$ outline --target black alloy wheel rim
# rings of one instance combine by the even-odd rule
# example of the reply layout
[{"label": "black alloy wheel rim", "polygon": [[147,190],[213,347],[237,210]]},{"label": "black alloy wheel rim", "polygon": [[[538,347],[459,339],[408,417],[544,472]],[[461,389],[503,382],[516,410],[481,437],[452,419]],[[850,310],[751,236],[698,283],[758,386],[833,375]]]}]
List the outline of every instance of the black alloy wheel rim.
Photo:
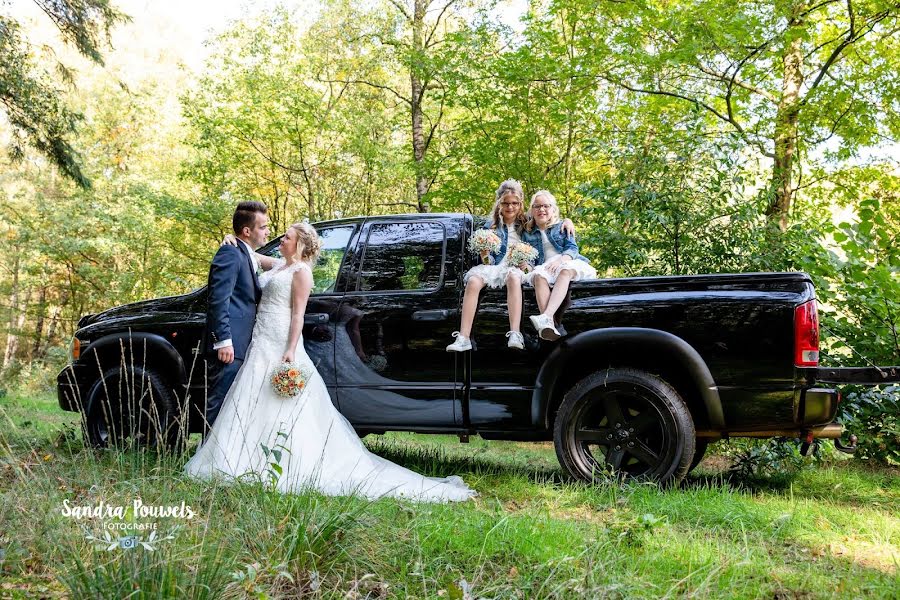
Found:
[{"label": "black alloy wheel rim", "polygon": [[101,387],[95,399],[98,405],[93,411],[92,425],[94,441],[105,447],[122,444],[130,437],[134,443],[143,445],[151,443],[155,436],[155,429],[152,420],[154,415],[151,391],[152,386],[148,380],[133,382],[130,372],[124,377],[120,374],[105,378],[105,387]]},{"label": "black alloy wheel rim", "polygon": [[573,416],[568,434],[574,460],[582,473],[593,476],[597,472],[607,472],[610,468],[620,474],[635,478],[665,477],[672,466],[672,458],[677,447],[677,440],[673,434],[678,428],[670,413],[660,408],[662,402],[653,391],[634,383],[615,382],[595,387],[586,391]]}]

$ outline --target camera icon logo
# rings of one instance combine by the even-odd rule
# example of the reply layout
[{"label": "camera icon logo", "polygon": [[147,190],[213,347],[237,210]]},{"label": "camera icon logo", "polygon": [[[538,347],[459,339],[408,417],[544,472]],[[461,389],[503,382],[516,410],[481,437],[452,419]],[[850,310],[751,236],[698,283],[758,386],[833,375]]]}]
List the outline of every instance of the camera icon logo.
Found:
[{"label": "camera icon logo", "polygon": [[132,535],[119,538],[119,547],[122,549],[134,549],[137,545],[137,537]]}]

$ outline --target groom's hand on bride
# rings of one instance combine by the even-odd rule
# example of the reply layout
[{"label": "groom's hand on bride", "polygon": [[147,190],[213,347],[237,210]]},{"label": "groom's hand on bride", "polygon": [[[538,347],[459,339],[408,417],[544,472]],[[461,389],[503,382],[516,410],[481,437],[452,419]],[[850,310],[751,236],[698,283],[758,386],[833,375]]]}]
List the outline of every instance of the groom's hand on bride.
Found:
[{"label": "groom's hand on bride", "polygon": [[225,364],[231,364],[234,360],[234,350],[233,346],[226,346],[218,349],[217,354],[220,361]]}]

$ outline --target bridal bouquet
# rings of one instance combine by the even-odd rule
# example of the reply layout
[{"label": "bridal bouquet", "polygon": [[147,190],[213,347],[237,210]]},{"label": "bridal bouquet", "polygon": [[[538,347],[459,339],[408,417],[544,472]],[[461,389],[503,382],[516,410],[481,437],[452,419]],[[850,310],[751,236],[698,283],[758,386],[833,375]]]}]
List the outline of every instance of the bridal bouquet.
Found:
[{"label": "bridal bouquet", "polygon": [[537,257],[537,250],[532,246],[523,242],[515,244],[509,251],[507,255],[507,260],[508,264],[520,267],[524,265],[524,271],[527,272],[531,270],[534,261]]},{"label": "bridal bouquet", "polygon": [[[480,229],[475,231],[469,241],[469,249],[478,255],[485,251],[492,253],[498,252],[501,246],[501,240],[495,233],[487,229]],[[489,264],[489,258],[483,258],[484,264]]]},{"label": "bridal bouquet", "polygon": [[273,371],[270,381],[275,392],[280,396],[286,398],[290,398],[296,396],[304,390],[311,374],[308,370],[304,369],[293,363],[282,363]]}]

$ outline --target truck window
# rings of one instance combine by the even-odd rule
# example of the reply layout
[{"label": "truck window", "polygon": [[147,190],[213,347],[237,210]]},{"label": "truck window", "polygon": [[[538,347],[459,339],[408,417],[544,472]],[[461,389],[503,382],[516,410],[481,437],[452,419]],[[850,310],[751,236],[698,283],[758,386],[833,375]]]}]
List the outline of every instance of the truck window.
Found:
[{"label": "truck window", "polygon": [[354,226],[338,226],[340,227],[321,228],[317,230],[322,244],[319,258],[313,270],[314,282],[312,293],[329,293],[334,291],[340,267],[347,249],[347,245],[353,234]]},{"label": "truck window", "polygon": [[[353,225],[316,228],[322,244],[319,258],[313,269],[314,283],[311,293],[316,294],[329,293],[333,292],[342,262],[347,250],[348,244],[353,234],[354,229]],[[278,258],[283,258],[276,245],[265,254]]]},{"label": "truck window", "polygon": [[441,285],[445,248],[445,231],[442,224],[435,222],[375,223],[370,229],[365,249],[358,282],[358,291],[418,291],[437,290]]}]

